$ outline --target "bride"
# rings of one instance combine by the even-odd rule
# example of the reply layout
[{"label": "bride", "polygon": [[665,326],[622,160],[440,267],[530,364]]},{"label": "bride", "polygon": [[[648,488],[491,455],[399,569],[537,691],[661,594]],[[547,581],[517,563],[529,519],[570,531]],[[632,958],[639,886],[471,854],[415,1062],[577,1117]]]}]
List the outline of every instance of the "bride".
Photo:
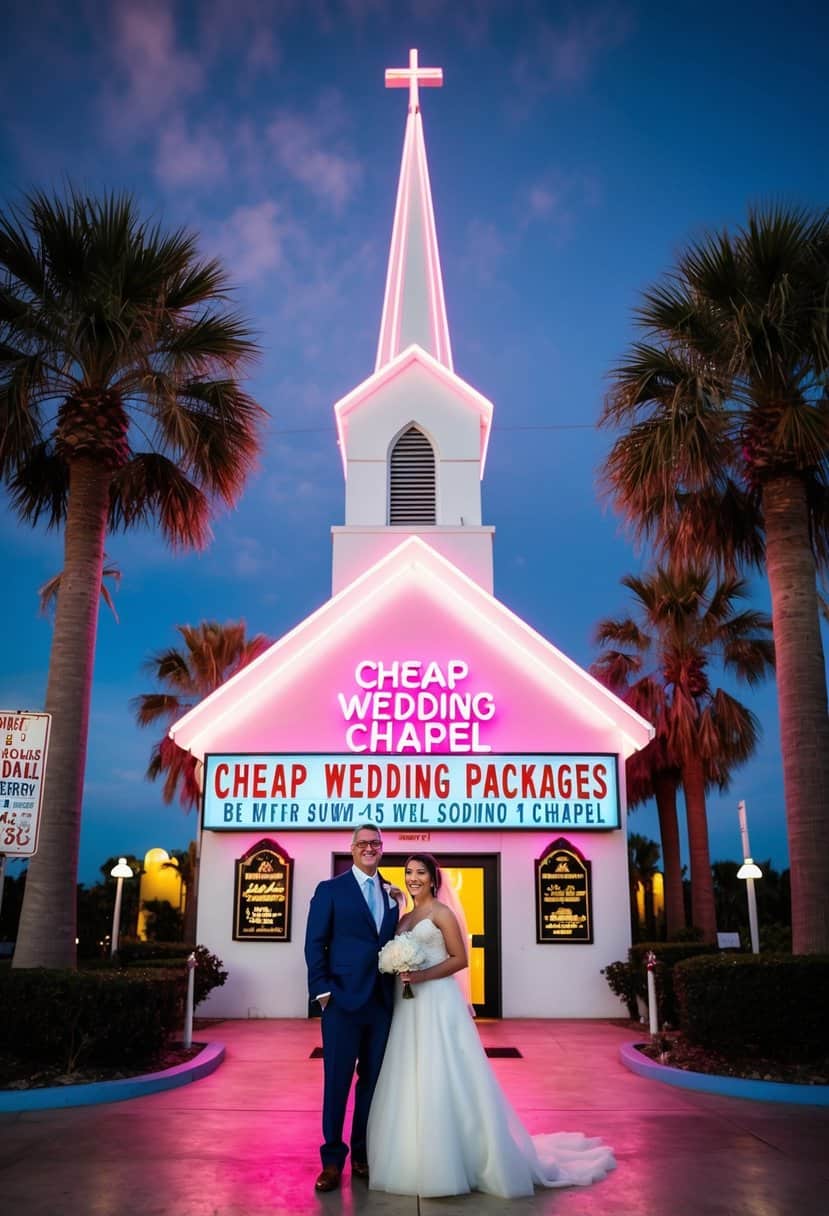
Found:
[{"label": "bride", "polygon": [[405,865],[405,882],[415,906],[399,923],[398,931],[414,935],[426,959],[423,968],[400,975],[412,985],[415,1000],[402,1000],[401,986],[397,987],[392,1025],[368,1121],[369,1186],[375,1190],[425,1197],[456,1195],[476,1190],[507,1198],[532,1195],[534,1186],[587,1185],[604,1177],[616,1165],[611,1150],[598,1139],[588,1139],[579,1133],[557,1133],[531,1137],[508,1102],[489,1065],[462,992],[453,975],[467,966],[466,948],[458,922],[451,909],[437,898],[442,876],[435,860],[430,854],[412,854]]}]

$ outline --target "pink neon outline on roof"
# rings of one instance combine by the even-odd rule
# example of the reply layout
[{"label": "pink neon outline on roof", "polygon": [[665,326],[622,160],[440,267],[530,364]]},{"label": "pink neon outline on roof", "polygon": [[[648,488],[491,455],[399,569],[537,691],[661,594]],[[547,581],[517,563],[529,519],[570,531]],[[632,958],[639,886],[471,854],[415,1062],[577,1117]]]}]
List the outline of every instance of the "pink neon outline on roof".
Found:
[{"label": "pink neon outline on roof", "polygon": [[394,217],[375,371],[396,357],[400,350],[402,317],[401,313],[406,263],[409,246],[409,219],[414,189],[419,193],[423,219],[423,234],[429,317],[435,357],[452,372],[453,365],[434,214],[421,114],[410,110],[407,119]]},{"label": "pink neon outline on roof", "polygon": [[[436,584],[442,601],[455,600],[470,618],[484,623],[488,639],[498,634],[507,649],[514,652],[517,663],[538,678],[538,665],[546,660],[545,683],[566,683],[570,693],[612,726],[637,750],[653,737],[654,728],[591,675],[419,537],[410,536],[277,641],[274,645],[170,727],[169,736],[189,750],[204,734],[247,701],[266,696],[267,686],[309,655],[318,655],[320,640],[351,622],[363,623],[367,605],[376,608],[384,592],[400,579],[407,567],[418,567],[418,586],[427,581]],[[254,680],[254,672],[272,663],[275,653],[288,651],[271,679]],[[228,691],[236,684],[250,688],[240,696],[228,698]],[[550,666],[550,662],[565,669],[559,674]],[[196,720],[206,718],[201,728],[195,726]],[[303,632],[310,635],[300,642]]]},{"label": "pink neon outline on roof", "polygon": [[381,367],[337,402],[334,406],[339,446],[344,475],[347,480],[347,467],[345,418],[358,403],[371,395],[404,371],[413,362],[418,362],[431,371],[447,384],[461,401],[465,401],[479,412],[481,431],[480,477],[483,479],[494,411],[493,403],[419,345],[412,344]]}]

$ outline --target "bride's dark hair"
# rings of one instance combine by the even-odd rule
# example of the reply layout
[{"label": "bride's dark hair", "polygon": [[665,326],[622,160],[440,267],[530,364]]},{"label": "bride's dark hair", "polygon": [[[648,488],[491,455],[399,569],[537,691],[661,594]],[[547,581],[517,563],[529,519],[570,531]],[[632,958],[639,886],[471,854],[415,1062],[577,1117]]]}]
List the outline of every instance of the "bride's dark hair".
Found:
[{"label": "bride's dark hair", "polygon": [[425,853],[415,853],[410,855],[406,860],[406,866],[412,861],[418,862],[425,866],[429,872],[433,895],[437,896],[442,881],[442,877],[440,869],[436,860],[431,854]]}]

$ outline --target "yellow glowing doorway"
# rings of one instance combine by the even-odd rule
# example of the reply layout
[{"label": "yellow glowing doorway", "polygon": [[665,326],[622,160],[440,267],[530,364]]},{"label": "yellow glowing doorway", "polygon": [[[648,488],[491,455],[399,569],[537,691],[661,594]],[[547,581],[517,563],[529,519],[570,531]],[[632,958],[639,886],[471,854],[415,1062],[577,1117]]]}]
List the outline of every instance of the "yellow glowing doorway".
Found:
[{"label": "yellow glowing doorway", "polygon": [[[470,981],[472,1001],[479,1017],[501,1017],[501,1008],[498,855],[438,854],[438,859],[445,881],[450,882],[464,910],[469,938]],[[406,854],[385,853],[381,865],[382,876],[405,891],[404,872]],[[351,855],[335,855],[333,873],[341,873],[351,865]]]}]

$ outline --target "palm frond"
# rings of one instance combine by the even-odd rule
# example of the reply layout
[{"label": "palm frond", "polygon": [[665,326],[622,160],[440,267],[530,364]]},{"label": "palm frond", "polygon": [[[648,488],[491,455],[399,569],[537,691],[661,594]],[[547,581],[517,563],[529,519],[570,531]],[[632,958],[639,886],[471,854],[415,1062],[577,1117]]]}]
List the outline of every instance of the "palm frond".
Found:
[{"label": "palm frond", "polygon": [[146,453],[135,456],[112,476],[111,488],[110,526],[115,530],[154,521],[158,524],[168,543],[174,548],[204,548],[211,535],[209,524],[210,509],[208,499],[200,488],[172,461],[158,453]]},{"label": "palm frond", "polygon": [[30,448],[7,477],[12,503],[21,518],[36,525],[43,516],[48,527],[56,527],[65,521],[69,487],[69,473],[65,462],[58,458],[50,442],[39,442]]}]

